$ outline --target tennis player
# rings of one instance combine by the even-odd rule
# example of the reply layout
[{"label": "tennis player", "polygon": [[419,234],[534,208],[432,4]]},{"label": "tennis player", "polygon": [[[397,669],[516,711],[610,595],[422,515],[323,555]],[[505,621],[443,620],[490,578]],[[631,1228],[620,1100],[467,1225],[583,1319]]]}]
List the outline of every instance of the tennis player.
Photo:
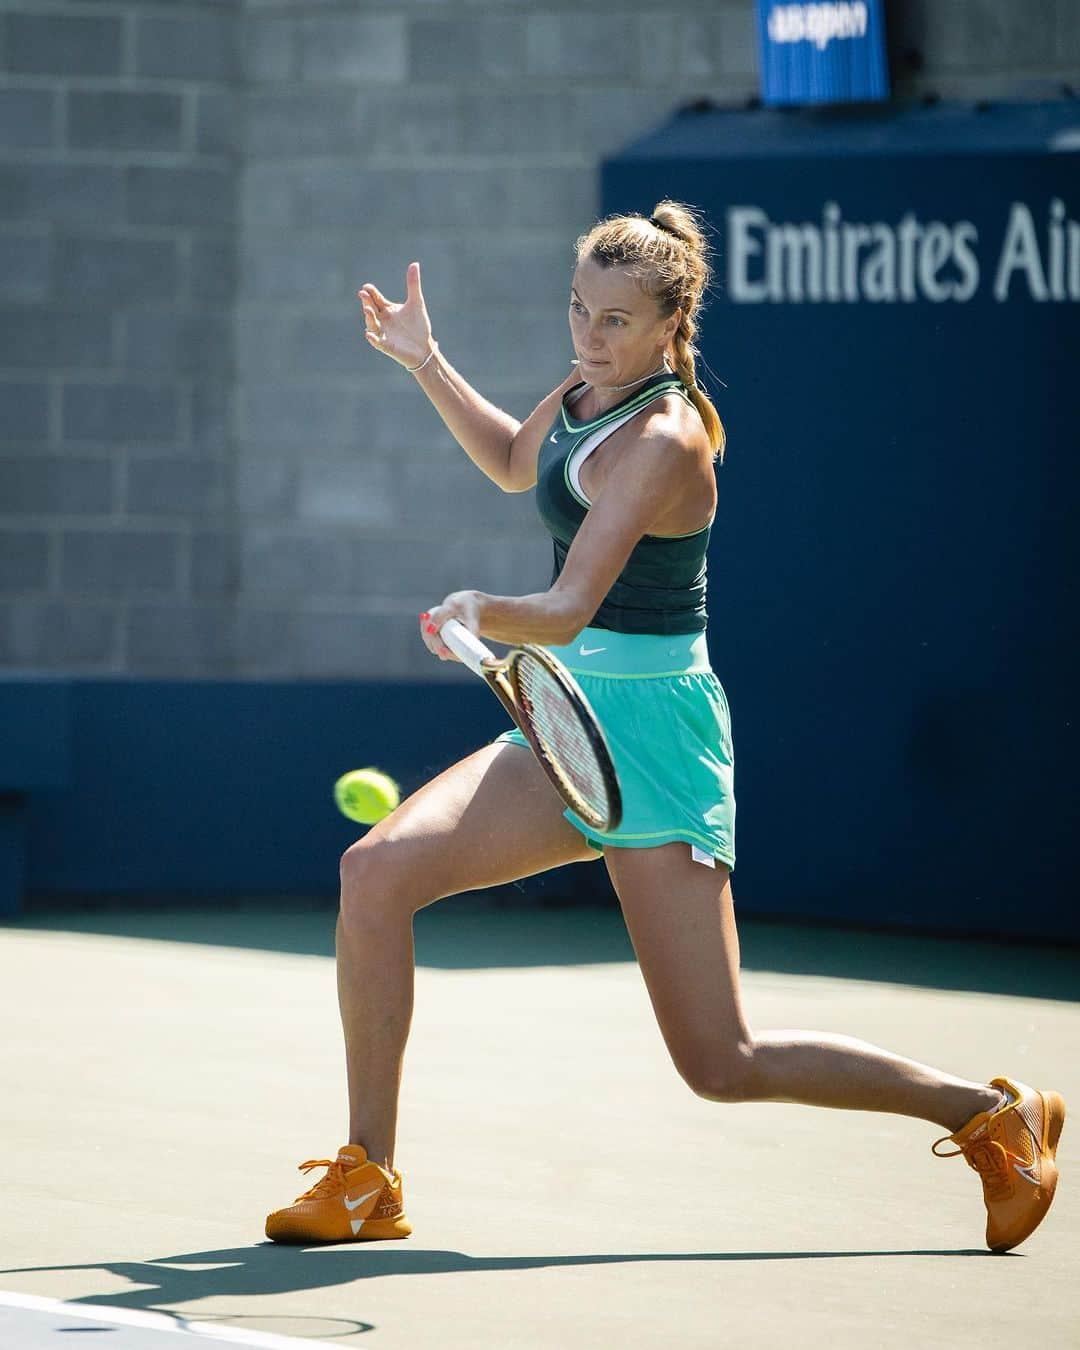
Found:
[{"label": "tennis player", "polygon": [[717,500],[714,466],[724,453],[724,428],[695,375],[695,322],[709,275],[704,234],[692,209],[664,200],[649,216],[604,219],[578,241],[568,307],[575,367],[522,423],[488,402],[450,365],[434,340],[416,262],[408,267],[406,301],[392,303],[371,283],[359,290],[368,344],[409,371],[476,466],[506,492],[531,491],[554,546],[554,577],[548,589],[516,598],[458,590],[420,617],[420,636],[435,656],[452,660],[438,633],[450,616],[487,639],[546,644],[575,675],[605,729],[622,787],[624,817],[616,831],[600,837],[565,808],[516,729],[470,755],[421,788],[343,854],[337,938],[338,991],[346,1047],[350,1140],[335,1157],[301,1164],[327,1171],[297,1202],[268,1216],[265,1233],[273,1240],[305,1243],[400,1238],[411,1232],[394,1157],[398,1091],[414,998],[413,914],[440,898],[604,856],[664,1038],[677,1070],[695,1093],[714,1102],[775,1101],[901,1114],[931,1121],[946,1133],[932,1148],[950,1145],[982,1178],[988,1247],[1007,1251],[1029,1236],[1048,1211],[1057,1181],[1054,1154],[1066,1111],[1061,1097],[1001,1076],[987,1084],[965,1080],[848,1037],[816,1032],[751,1030],[739,997],[739,955],[730,877],[735,862],[732,740],[728,704],[706,649],[706,553]]}]

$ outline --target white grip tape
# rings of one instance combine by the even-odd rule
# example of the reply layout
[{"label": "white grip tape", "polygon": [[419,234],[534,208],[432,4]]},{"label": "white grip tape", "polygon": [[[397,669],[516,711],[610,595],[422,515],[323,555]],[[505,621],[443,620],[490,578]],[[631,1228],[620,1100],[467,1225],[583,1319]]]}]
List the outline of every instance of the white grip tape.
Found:
[{"label": "white grip tape", "polygon": [[446,621],[439,631],[439,637],[454,654],[475,673],[479,675],[483,674],[482,665],[484,661],[492,659],[494,655],[481,641],[456,619],[451,618]]}]

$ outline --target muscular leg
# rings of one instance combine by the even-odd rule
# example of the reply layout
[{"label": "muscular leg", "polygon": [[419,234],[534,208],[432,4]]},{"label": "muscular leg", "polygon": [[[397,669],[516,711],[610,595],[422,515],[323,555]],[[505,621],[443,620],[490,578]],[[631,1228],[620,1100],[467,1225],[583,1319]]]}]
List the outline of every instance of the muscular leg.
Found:
[{"label": "muscular leg", "polygon": [[995,1107],[1002,1097],[995,1088],[956,1078],[852,1038],[824,1033],[798,1031],[751,1032],[743,1012],[739,992],[739,952],[728,869],[718,863],[715,871],[692,862],[686,844],[671,844],[651,849],[606,849],[605,857],[664,1039],[680,1074],[700,1096],[723,1101],[775,1100],[851,1109],[882,1111],[928,1119],[953,1133],[980,1111]]},{"label": "muscular leg", "polygon": [[337,970],[339,1001],[345,1042],[350,1115],[349,1142],[364,1144],[370,1158],[392,1165],[402,1064],[413,1008],[414,956],[412,921],[414,912],[445,896],[512,881],[564,864],[596,857],[562,814],[563,805],[529,750],[505,743],[487,746],[448,769],[411,796],[344,854],[341,865],[341,903],[337,926]]}]

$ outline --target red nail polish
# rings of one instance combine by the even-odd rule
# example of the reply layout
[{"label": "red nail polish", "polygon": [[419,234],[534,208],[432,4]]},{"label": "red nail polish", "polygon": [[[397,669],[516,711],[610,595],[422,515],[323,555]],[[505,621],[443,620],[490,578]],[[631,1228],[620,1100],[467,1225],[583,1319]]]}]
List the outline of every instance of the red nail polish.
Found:
[{"label": "red nail polish", "polygon": [[428,623],[426,630],[429,634],[434,634],[438,631],[437,627],[433,624]]},{"label": "red nail polish", "polygon": [[423,612],[418,616],[421,621],[427,621],[430,617],[429,612]]}]

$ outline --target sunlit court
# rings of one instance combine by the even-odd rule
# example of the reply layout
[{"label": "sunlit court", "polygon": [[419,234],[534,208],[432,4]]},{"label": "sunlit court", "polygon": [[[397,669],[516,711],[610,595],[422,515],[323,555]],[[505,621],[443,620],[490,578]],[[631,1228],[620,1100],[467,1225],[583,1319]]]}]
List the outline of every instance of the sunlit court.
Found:
[{"label": "sunlit court", "polygon": [[375,1346],[393,1350],[564,1350],[804,1346],[841,1350],[1079,1344],[1080,922],[1077,916],[1076,371],[1080,357],[1080,12],[1067,0],[930,4],[909,0],[676,0],[661,10],[636,1],[348,0],[4,0],[0,5],[0,1339],[0,1349]]},{"label": "sunlit court", "polygon": [[[340,1034],[333,992],[332,913],[325,904],[221,903],[155,913],[118,908],[31,921],[6,935],[5,1023],[17,1029],[4,1060],[19,1092],[5,1110],[6,1290],[67,1302],[105,1327],[115,1309],[331,1344],[546,1346],[659,1345],[674,1326],[683,1345],[714,1346],[718,1332],[747,1341],[901,1345],[915,1334],[935,1344],[978,1345],[989,1317],[1009,1332],[1040,1302],[1044,1344],[1071,1345],[1078,1311],[1070,1258],[1080,1232],[1076,1195],[1064,1189],[1043,1229],[1016,1255],[996,1258],[982,1246],[975,1179],[964,1165],[930,1156],[931,1132],[915,1121],[768,1103],[725,1108],[692,1096],[671,1069],[616,910],[500,904],[468,896],[417,918],[417,1019],[408,1051],[401,1138],[417,1231],[407,1243],[291,1249],[262,1242],[257,1217],[321,1124],[339,1119]],[[1025,1076],[1076,1096],[1080,1041],[1077,953],[747,923],[744,986],[755,1023],[849,1028],[927,1059],[994,1069],[1003,1045]],[[3,1309],[10,1345],[63,1319]],[[1066,1177],[1075,1157],[1067,1131],[1058,1157]]]}]

